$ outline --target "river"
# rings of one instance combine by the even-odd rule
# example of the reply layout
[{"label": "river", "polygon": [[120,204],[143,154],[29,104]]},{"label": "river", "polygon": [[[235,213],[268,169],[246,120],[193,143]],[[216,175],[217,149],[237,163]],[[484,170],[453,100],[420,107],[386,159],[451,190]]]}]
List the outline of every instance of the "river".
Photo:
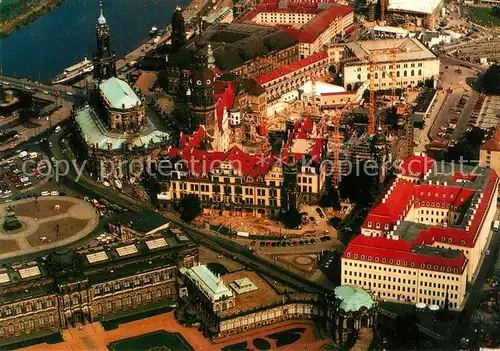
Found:
[{"label": "river", "polygon": [[[66,0],[62,5],[34,22],[21,28],[4,39],[0,40],[0,61],[4,74],[18,76],[30,76],[35,80],[47,81],[67,67],[82,60],[86,56],[91,59],[96,46],[95,27],[99,12],[99,0]],[[122,57],[148,37],[148,33],[152,25],[162,27],[170,23],[171,17],[177,5],[184,6],[189,0],[103,0],[104,14],[110,27],[112,46],[116,53],[118,58]]]}]

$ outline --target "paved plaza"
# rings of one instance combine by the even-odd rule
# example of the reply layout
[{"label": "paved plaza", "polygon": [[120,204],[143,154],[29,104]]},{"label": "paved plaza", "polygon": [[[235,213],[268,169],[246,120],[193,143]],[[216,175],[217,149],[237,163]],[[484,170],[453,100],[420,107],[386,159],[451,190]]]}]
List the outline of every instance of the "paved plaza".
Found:
[{"label": "paved plaza", "polygon": [[[47,196],[16,201],[0,205],[0,259],[4,259],[49,249],[75,242],[90,233],[97,225],[99,216],[91,204],[77,198],[57,196]],[[6,212],[11,207],[22,226],[20,229],[6,232],[3,228],[3,221]]]}]

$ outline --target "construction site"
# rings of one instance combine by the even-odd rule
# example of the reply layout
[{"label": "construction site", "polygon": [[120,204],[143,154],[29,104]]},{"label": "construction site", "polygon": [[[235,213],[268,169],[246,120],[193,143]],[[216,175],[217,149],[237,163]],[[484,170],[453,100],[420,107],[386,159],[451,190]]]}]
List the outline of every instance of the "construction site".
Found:
[{"label": "construction site", "polygon": [[[345,173],[349,170],[348,161],[373,161],[381,167],[379,172],[381,183],[390,169],[413,153],[413,112],[411,107],[402,96],[402,89],[395,87],[399,85],[396,78],[396,57],[394,48],[387,51],[381,51],[377,54],[368,55],[364,63],[369,65],[368,88],[365,92],[365,98],[358,102],[347,102],[333,109],[327,109],[318,106],[315,99],[308,101],[297,101],[288,103],[288,107],[280,112],[269,115],[267,123],[269,132],[272,140],[274,135],[286,135],[286,131],[297,122],[310,118],[314,124],[313,137],[326,138],[326,157],[334,163],[332,182],[336,187],[340,178],[339,172]],[[392,80],[391,89],[383,90],[377,90],[375,81],[384,74]],[[388,55],[394,60],[388,73],[384,65],[377,64],[377,55]],[[313,95],[318,82],[316,77],[311,76]]]},{"label": "construction site", "polygon": [[488,37],[483,39],[469,43],[464,44],[457,48],[452,49],[447,51],[448,54],[458,59],[470,62],[472,63],[485,65],[499,63],[500,61],[500,39],[496,38],[490,38]]}]

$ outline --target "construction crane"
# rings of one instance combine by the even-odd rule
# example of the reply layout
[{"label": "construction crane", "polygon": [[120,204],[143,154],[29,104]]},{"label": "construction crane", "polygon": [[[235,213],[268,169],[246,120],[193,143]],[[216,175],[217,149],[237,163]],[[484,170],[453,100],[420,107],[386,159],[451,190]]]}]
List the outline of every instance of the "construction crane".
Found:
[{"label": "construction crane", "polygon": [[385,22],[385,10],[387,5],[387,1],[389,0],[380,0],[380,9],[381,13],[380,14],[380,18],[381,24],[384,24]]}]

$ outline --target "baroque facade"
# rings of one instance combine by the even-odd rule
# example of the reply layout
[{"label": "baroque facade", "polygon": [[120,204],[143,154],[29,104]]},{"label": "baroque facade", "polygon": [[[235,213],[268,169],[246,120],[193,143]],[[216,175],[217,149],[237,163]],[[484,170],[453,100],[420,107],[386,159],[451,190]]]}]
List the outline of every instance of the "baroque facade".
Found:
[{"label": "baroque facade", "polygon": [[[44,259],[40,258],[31,261],[7,265],[0,273],[0,339],[2,343],[21,337],[26,339],[36,332],[37,337],[82,324],[109,319],[116,315],[125,311],[140,311],[150,305],[158,307],[174,305],[178,297],[178,272],[181,267],[189,268],[198,264],[198,246],[181,230],[172,226],[166,226],[166,221],[159,223],[157,218],[150,220],[157,228],[143,226],[140,230],[148,230],[150,234],[121,239],[120,235],[112,235],[111,241],[106,243],[102,242],[72,250],[55,250]],[[134,216],[127,215],[128,220],[135,220]]]}]

